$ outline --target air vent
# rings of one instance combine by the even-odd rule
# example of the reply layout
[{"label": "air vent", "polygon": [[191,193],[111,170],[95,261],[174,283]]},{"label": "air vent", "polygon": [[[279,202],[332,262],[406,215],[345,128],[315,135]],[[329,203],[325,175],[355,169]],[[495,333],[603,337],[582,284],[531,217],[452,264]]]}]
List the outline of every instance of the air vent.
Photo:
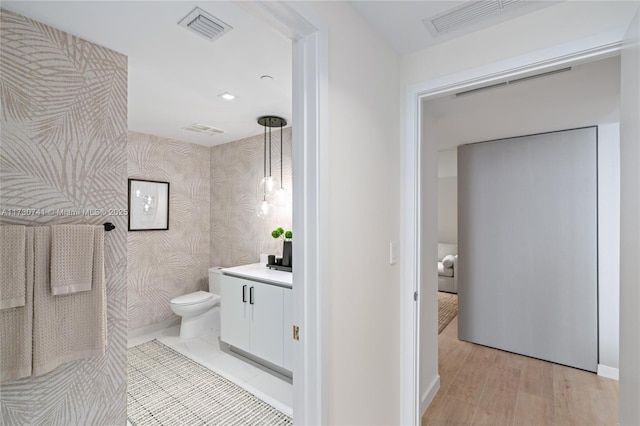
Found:
[{"label": "air vent", "polygon": [[466,27],[472,26],[489,18],[497,16],[505,11],[514,9],[526,3],[522,0],[488,0],[486,1],[466,1],[461,5],[442,12],[430,18],[424,19],[423,22],[433,37],[436,37]]},{"label": "air vent", "polygon": [[220,129],[210,126],[197,123],[194,123],[190,125],[183,127],[182,130],[185,130],[206,135],[211,136],[224,133],[224,131]]},{"label": "air vent", "polygon": [[234,28],[208,13],[197,7],[177,24],[188,29],[210,41],[213,41],[233,29]]},{"label": "air vent", "polygon": [[456,97],[469,95],[472,94],[500,87],[506,86],[510,83],[506,82],[502,82],[500,83],[494,84],[487,86],[482,87],[461,92],[455,94]]},{"label": "air vent", "polygon": [[461,92],[455,94],[456,97],[464,96],[496,88],[515,84],[539,78],[553,75],[564,72],[571,71],[573,67],[567,67],[565,68],[559,69],[546,72],[529,76],[511,80],[477,88]]}]

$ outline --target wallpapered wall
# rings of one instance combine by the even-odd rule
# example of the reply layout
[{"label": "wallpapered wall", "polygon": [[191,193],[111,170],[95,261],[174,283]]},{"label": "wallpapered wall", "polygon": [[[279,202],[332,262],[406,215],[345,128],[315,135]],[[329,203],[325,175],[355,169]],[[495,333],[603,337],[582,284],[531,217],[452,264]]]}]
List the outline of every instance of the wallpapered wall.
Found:
[{"label": "wallpapered wall", "polygon": [[210,236],[209,202],[210,182],[209,148],[184,142],[129,131],[128,158],[128,173],[130,178],[136,178],[170,182],[170,200],[169,231],[157,231],[129,232],[127,237],[128,253],[128,293],[129,331],[174,317],[169,304],[172,298],[195,291],[208,289],[208,279]]},{"label": "wallpapered wall", "polygon": [[[292,219],[291,185],[292,179],[291,157],[292,139],[291,128],[284,128],[283,133],[283,180],[288,196],[284,205],[275,208],[272,215],[263,220],[257,217],[258,197],[258,185],[263,175],[263,134],[210,148],[211,158],[211,266],[232,266],[258,262],[260,253],[282,255],[282,241],[271,238],[271,231],[280,226],[288,230],[291,229]],[[272,157],[272,175],[280,179],[280,132],[276,130],[273,134]]]},{"label": "wallpapered wall", "polygon": [[126,420],[126,347],[127,333],[126,280],[127,258],[126,234],[127,216],[92,216],[83,214],[82,209],[97,210],[126,209],[127,75],[127,57],[8,11],[0,9],[0,92],[2,101],[0,159],[0,209],[41,209],[33,216],[7,214],[0,217],[1,222],[30,225],[61,224],[101,224],[109,220],[118,227],[105,235],[105,264],[107,295],[108,348],[104,356],[66,364],[45,375],[3,384],[0,389],[3,425],[43,424],[76,425],[101,425],[124,424]]}]

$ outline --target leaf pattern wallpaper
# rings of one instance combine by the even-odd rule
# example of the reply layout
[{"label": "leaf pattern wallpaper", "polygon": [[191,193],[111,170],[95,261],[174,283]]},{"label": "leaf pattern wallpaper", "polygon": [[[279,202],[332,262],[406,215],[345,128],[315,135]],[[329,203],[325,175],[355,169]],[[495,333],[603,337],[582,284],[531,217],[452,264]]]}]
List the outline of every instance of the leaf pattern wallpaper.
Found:
[{"label": "leaf pattern wallpaper", "polygon": [[164,231],[129,232],[127,237],[128,253],[128,297],[129,331],[175,317],[170,308],[170,300],[177,296],[200,290],[208,290],[208,271],[210,259],[210,219],[209,215],[210,177],[210,165],[209,148],[189,143],[129,131],[128,158],[127,162],[129,178],[170,182],[170,198],[169,229]]},{"label": "leaf pattern wallpaper", "polygon": [[4,383],[0,387],[1,423],[8,425],[110,425],[126,423],[127,257],[126,177],[127,113],[127,58],[123,55],[0,8],[0,94],[1,98],[0,181],[0,222],[29,225],[70,224],[101,224],[110,220],[117,228],[105,235],[105,264],[107,295],[108,348],[105,355],[63,365],[46,375]]},{"label": "leaf pattern wallpaper", "polygon": [[[263,175],[264,147],[264,138],[262,134],[210,148],[211,158],[211,211],[211,266],[234,266],[258,262],[260,253],[282,255],[282,241],[271,238],[271,231],[279,226],[290,231],[292,224],[292,168],[291,164],[292,132],[290,127],[283,129],[283,185],[288,193],[283,206],[274,206],[272,213],[263,220],[256,215],[260,198],[258,194],[258,185]],[[271,174],[280,182],[280,131],[274,131],[271,158]]]}]

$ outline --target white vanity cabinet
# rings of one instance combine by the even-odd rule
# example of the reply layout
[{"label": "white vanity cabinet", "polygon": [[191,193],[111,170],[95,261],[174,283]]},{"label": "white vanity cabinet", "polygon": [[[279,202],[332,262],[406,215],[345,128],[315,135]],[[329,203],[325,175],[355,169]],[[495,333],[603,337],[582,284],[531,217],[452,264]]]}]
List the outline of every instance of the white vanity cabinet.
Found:
[{"label": "white vanity cabinet", "polygon": [[221,280],[221,310],[220,314],[221,322],[221,340],[231,345],[247,351],[250,349],[250,331],[248,295],[250,283],[245,283],[245,280],[234,277],[222,275]]},{"label": "white vanity cabinet", "polygon": [[292,354],[291,335],[292,324],[291,315],[291,289],[284,287],[277,282],[261,282],[252,277],[251,279],[227,274],[223,273],[221,283],[221,340],[234,347],[275,365],[290,371]]},{"label": "white vanity cabinet", "polygon": [[249,352],[261,358],[280,366],[283,364],[283,335],[282,331],[283,317],[283,298],[284,288],[273,285],[256,282],[251,282],[250,293],[250,332],[251,348]]}]

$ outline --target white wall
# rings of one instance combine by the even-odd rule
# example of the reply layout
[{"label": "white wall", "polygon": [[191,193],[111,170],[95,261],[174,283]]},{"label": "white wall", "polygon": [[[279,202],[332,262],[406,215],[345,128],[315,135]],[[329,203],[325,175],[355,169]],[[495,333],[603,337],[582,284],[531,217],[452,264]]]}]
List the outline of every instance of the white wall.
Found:
[{"label": "white wall", "polygon": [[622,57],[621,100],[621,194],[621,213],[620,224],[621,228],[620,291],[620,364],[619,403],[619,425],[640,425],[640,362],[640,304],[640,154],[640,123],[638,119],[640,115],[640,82],[638,78],[640,74],[640,20],[637,11],[627,37],[628,42],[624,49]]},{"label": "white wall", "polygon": [[[439,150],[437,154],[438,161],[437,165],[438,169],[437,173],[439,178],[444,177],[457,177],[457,148],[455,147],[451,149]],[[426,104],[429,102],[425,102],[425,106]],[[438,139],[440,135],[438,133]],[[425,111],[429,111],[425,109]]]},{"label": "white wall", "polygon": [[617,379],[617,373],[619,357],[619,314],[620,300],[619,296],[620,248],[620,144],[619,123],[602,125],[598,126],[598,256],[599,340],[599,360],[598,373]]},{"label": "white wall", "polygon": [[402,56],[401,61],[401,79],[402,87],[493,63],[557,45],[611,31],[616,32],[622,38],[637,8],[637,2],[613,1],[565,1],[553,6],[542,9],[480,31],[475,32],[414,53]]},{"label": "white wall", "polygon": [[327,264],[329,281],[321,284],[328,286],[328,390],[328,424],[400,424],[400,301],[399,268],[389,264],[389,242],[399,238],[399,181],[400,167],[398,69],[398,57],[371,29],[346,2],[314,2],[303,4],[328,25],[329,37],[329,166],[329,219],[331,232],[329,236],[329,259]]},{"label": "white wall", "polygon": [[457,177],[438,177],[438,241],[444,243],[457,244],[458,235],[457,220]]},{"label": "white wall", "polygon": [[438,149],[442,150],[462,144],[523,135],[589,126],[595,123],[608,123],[619,122],[620,88],[620,60],[619,56],[573,66],[571,71],[556,74],[458,97],[451,95],[441,97],[425,103],[426,108],[436,117],[435,127],[438,135]]},{"label": "white wall", "polygon": [[457,244],[458,232],[457,224],[458,220],[457,199],[457,153],[456,148],[438,152],[438,241],[446,243]]}]

